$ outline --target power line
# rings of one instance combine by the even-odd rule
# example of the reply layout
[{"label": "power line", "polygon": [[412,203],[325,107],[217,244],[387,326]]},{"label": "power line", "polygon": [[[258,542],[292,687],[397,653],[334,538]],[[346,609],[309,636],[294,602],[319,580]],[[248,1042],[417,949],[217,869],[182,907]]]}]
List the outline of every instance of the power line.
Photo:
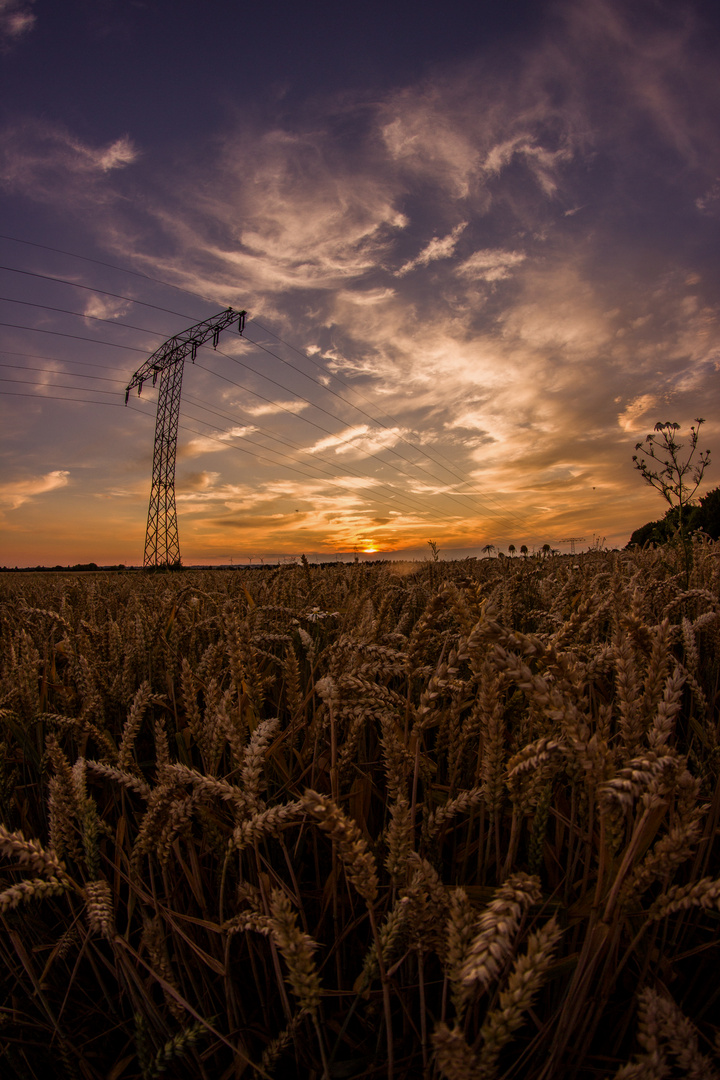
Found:
[{"label": "power line", "polygon": [[[426,508],[406,494],[381,481],[366,476],[349,466],[343,464],[343,472],[363,480],[371,479],[380,489],[385,489],[390,492],[390,500],[399,505],[405,504],[410,513],[422,513]],[[181,422],[180,428],[184,430],[219,443],[227,449],[241,450],[261,463],[275,466],[281,463],[263,456],[222,438],[213,437]],[[317,476],[302,468],[292,469],[308,479],[328,483],[347,491],[338,482],[326,479],[333,475],[314,462],[307,463],[310,468],[323,475]],[[94,399],[83,399],[41,394],[16,393],[0,390],[4,396],[20,396],[33,397],[43,400],[61,400],[74,401],[80,403],[115,404]],[[293,463],[297,466],[301,464],[297,458],[267,446],[244,434],[242,441]],[[73,389],[82,391],[86,388],[57,383],[49,384],[35,383],[29,380],[5,379],[0,378],[1,383],[35,386],[43,390],[47,385],[51,388]],[[207,403],[189,398],[191,406],[232,421],[234,418],[215,410]],[[385,506],[388,500],[367,496],[365,492],[353,492],[358,496]],[[213,431],[223,432],[221,428],[191,414],[189,419],[194,419],[204,424]],[[268,437],[292,447],[294,445],[269,434]],[[319,461],[332,468],[332,463],[320,457]],[[114,394],[110,391],[94,390],[93,393]],[[455,520],[445,515],[440,515],[449,521]],[[140,411],[133,407],[134,412]]]},{"label": "power line", "polygon": [[[220,355],[243,367],[257,376],[264,379],[277,387],[287,393],[292,393],[295,397],[340,423],[345,424],[345,420],[316,403],[312,402],[307,398],[296,392],[291,390],[276,380],[234,357],[229,354],[220,351]],[[374,457],[381,461],[383,460],[380,456],[381,453],[389,453],[417,469],[439,483],[445,483],[442,479],[417,462],[413,461],[405,455],[391,447],[385,447],[383,450],[368,456]],[[454,494],[446,493],[445,497],[452,500],[465,509],[469,508],[477,512],[477,508],[473,504],[472,500],[468,498],[461,493]],[[372,422],[377,424],[385,430],[392,430],[383,424],[351,402],[339,395],[334,391],[328,391],[347,404]],[[86,317],[83,313],[53,308],[47,305],[39,304],[35,304],[30,302],[18,301],[21,303],[47,310],[59,311],[82,318]],[[134,326],[127,324],[119,324],[112,320],[98,319],[98,321],[109,322],[116,326],[127,326],[131,329],[152,334],[155,336],[162,336],[157,332]],[[38,328],[29,327],[25,327],[25,329],[61,336],[69,337],[74,339],[91,341],[92,339],[83,338],[72,335],[61,334],[56,331],[42,330]],[[282,362],[287,363],[270,350],[251,339],[247,339],[254,345]],[[497,511],[490,507],[485,507],[480,504],[480,509],[484,512],[497,515],[503,513],[502,511]],[[197,366],[206,371],[221,378],[225,378],[217,373],[199,364]],[[337,433],[322,429],[332,437],[337,437]],[[318,385],[322,385],[310,376],[306,375],[306,377]],[[467,481],[456,473],[455,477],[465,483]],[[287,365],[294,368],[301,374],[305,374],[298,369],[293,365]],[[399,435],[395,436],[403,442],[407,441]],[[504,513],[505,517],[514,516],[508,513]],[[116,343],[105,342],[105,344],[113,345]],[[117,346],[115,347],[132,348],[128,346]],[[1,323],[0,325],[15,325]],[[308,420],[305,417],[301,417],[302,420]],[[0,299],[8,299],[6,298],[0,297]],[[232,383],[232,380],[226,380]]]},{"label": "power line", "polygon": [[[37,354],[31,354],[23,352],[19,352],[0,348],[0,354],[8,356],[20,356],[33,359],[46,360],[62,364],[68,364],[84,366],[108,370],[116,370],[115,368],[102,366],[95,361],[84,361],[72,359],[53,357]],[[125,385],[127,379],[119,380]]]},{"label": "power line", "polygon": [[[310,473],[296,465],[283,465],[283,468],[296,473],[308,480],[337,488],[346,495],[351,495],[356,499],[377,504],[386,508],[388,504],[388,498],[376,498],[364,490],[350,489],[338,481]],[[184,431],[219,444],[225,449],[237,451],[253,458],[260,463],[276,467],[280,462],[265,457],[234,442],[212,435],[181,422],[178,427]],[[93,398],[82,398],[45,394],[37,394],[0,390],[0,397],[20,396],[41,401],[66,401],[76,404],[106,405],[112,407],[124,408],[123,403],[103,401]],[[258,445],[263,449],[291,461],[297,460],[270,447],[263,446],[245,437],[245,441]],[[389,488],[392,493],[391,500],[399,506],[403,500],[408,505],[408,497]],[[154,420],[153,414],[131,404],[130,411]],[[222,429],[196,417],[190,417],[204,424],[212,430],[224,434]],[[364,480],[369,478],[344,465],[344,471]],[[85,390],[81,387],[64,387],[60,384],[51,384],[59,388]],[[446,515],[440,515],[446,520],[452,523],[456,520]],[[411,512],[417,513],[411,502]],[[95,393],[112,393],[103,391],[91,391]],[[43,387],[48,384],[29,384]],[[313,464],[317,472],[324,472]],[[420,513],[426,508],[420,504]],[[0,382],[8,382],[13,380],[0,380]],[[385,483],[378,487],[388,487]],[[216,410],[206,409],[212,413]],[[24,384],[26,381],[16,380]],[[195,407],[203,408],[202,404]]]},{"label": "power line", "polygon": [[[464,484],[471,482],[471,478],[463,475],[437,461],[429,452],[406,439],[398,432],[396,434],[397,440],[410,447],[437,464],[457,480]],[[393,430],[373,416],[328,387],[322,388],[345,403],[375,424],[387,431]],[[424,466],[400,453],[400,452],[391,447],[386,447],[387,452],[392,454],[423,472],[435,481],[442,483],[444,482],[440,477],[426,469]],[[294,369],[314,383],[322,387],[322,384],[317,380],[306,374],[295,366],[284,360],[275,353],[246,336],[246,339],[267,353]],[[482,507],[486,512],[495,513],[502,512],[506,517],[510,516],[514,516],[511,511],[495,511],[489,507]],[[340,418],[324,409],[322,411],[344,423]],[[249,367],[235,358],[231,358],[243,366]],[[469,493],[463,493],[457,492],[458,496],[465,496]],[[252,368],[248,368],[256,374],[260,374]],[[393,423],[398,424],[396,420]]]},{"label": "power line", "polygon": [[[100,265],[149,280],[167,287],[173,288],[189,296],[195,296],[204,300],[209,303],[216,302],[202,294],[183,289],[180,287],[164,281],[151,275],[121,267],[116,264],[107,263],[74,253],[24,240],[3,234],[0,234],[0,238],[9,240],[18,243],[36,247],[62,254],[82,260]],[[303,357],[319,369],[325,372],[330,378],[334,378],[353,392],[358,394],[362,400],[368,400],[339,375],[330,371],[325,367],[312,360],[306,353],[289,343],[255,320],[250,318],[248,322],[254,322],[258,327],[266,332],[271,334],[288,347]],[[448,472],[463,483],[473,483],[475,482],[471,477],[462,475],[441,462],[428,451],[420,447],[399,435],[398,439],[411,447]],[[283,363],[292,368],[335,396],[344,401],[363,415],[369,415],[351,402],[349,402],[340,395],[326,387],[298,368],[258,343],[253,342],[257,347],[262,349]],[[500,504],[501,512],[505,515],[516,519],[521,524],[525,523],[512,511],[505,508],[500,501],[494,494],[486,492],[480,493],[465,493],[474,495],[482,494],[484,498],[489,499]],[[370,417],[372,421],[387,430],[387,425],[385,425],[375,417]],[[397,420],[382,410],[380,410],[388,419],[392,420],[394,424],[398,424]],[[132,298],[124,297],[119,297],[134,302]],[[120,294],[105,293],[105,295],[110,295],[119,296]],[[440,457],[448,461],[441,453]],[[103,290],[95,290],[99,292],[103,292]],[[436,476],[432,478],[439,480]],[[85,289],[90,287],[83,286]],[[191,317],[182,315],[182,317]]]},{"label": "power line", "polygon": [[18,370],[26,372],[28,371],[37,373],[61,375],[69,375],[76,378],[88,379],[113,382],[119,385],[123,386],[125,381],[102,376],[83,374],[85,373],[66,372],[55,369],[28,367],[20,365],[0,363],[0,368],[4,368]]},{"label": "power line", "polygon": [[[315,482],[325,483],[338,488],[345,494],[349,493],[364,500],[378,503],[384,507],[387,507],[387,499],[378,499],[364,492],[358,492],[348,488],[337,481],[327,480],[314,476],[296,467],[286,465],[282,467],[298,473],[306,478]],[[222,439],[214,438],[181,422],[180,428],[198,435],[203,438],[207,438],[220,443],[231,450],[236,450],[254,457],[261,462],[275,465],[277,462],[268,461],[250,451],[246,450],[237,443],[228,443]],[[213,430],[222,431],[218,427]]]},{"label": "power line", "polygon": [[[90,398],[81,399],[76,397],[36,394],[31,393],[0,390],[0,396],[4,397],[19,396],[29,398],[33,398],[38,401],[48,401],[55,400],[72,402],[76,404],[90,404],[124,408],[123,402],[111,402]],[[151,416],[151,414],[141,412],[141,410],[133,409],[143,415]],[[96,391],[91,391],[89,387],[86,392],[98,392]],[[83,390],[86,388],[73,388],[74,389]]]},{"label": "power line", "polygon": [[190,296],[199,297],[209,303],[216,303],[216,300],[186,289],[139,271],[133,270],[76,253],[4,234],[0,234],[0,238],[21,244],[64,255],[105,267],[148,280],[176,290]]},{"label": "power line", "polygon": [[44,310],[76,316],[81,318],[99,321],[123,328],[133,329],[159,337],[166,337],[162,333],[145,328],[141,328],[127,323],[120,323],[114,319],[110,319],[39,303],[20,300],[0,296],[0,301],[35,307]]},{"label": "power line", "polygon": [[[207,297],[203,294],[185,289],[143,272],[133,270],[114,264],[95,259],[72,252],[25,240],[5,234],[0,234],[0,238],[13,242],[30,246],[75,258],[84,261],[116,270],[120,272],[139,277],[176,290],[186,295],[198,297],[210,303],[215,302],[211,298]],[[356,405],[317,381],[309,375],[260,344],[249,339],[254,345],[271,355],[321,387],[321,389],[325,390],[342,400],[361,414],[367,416],[373,423],[389,431],[388,427],[376,418],[365,412]],[[506,518],[513,518],[520,524],[524,526],[524,521],[516,514],[511,510],[505,508],[497,497],[491,493],[481,492],[474,492],[462,493],[458,492],[459,497],[476,496],[482,495],[485,498],[500,504],[500,510],[495,510],[491,507],[480,505],[483,511],[495,514],[499,514]],[[470,476],[463,476],[454,469],[444,465],[426,450],[407,440],[402,435],[397,435],[398,440],[405,443],[449,473],[464,484],[474,482]],[[329,377],[336,379],[345,385],[355,393],[360,393],[351,387],[339,376],[323,367],[310,359],[305,353],[286,342],[277,335],[273,334],[276,337],[284,344],[298,353],[315,366],[326,372]],[[388,452],[393,454],[403,460],[424,472],[433,479],[439,482],[443,482],[440,478],[431,473],[420,465],[391,448],[386,448]],[[297,397],[304,401],[312,407],[320,409],[334,419],[341,423],[345,423],[345,421],[305,398],[274,381],[269,379],[286,392],[292,393]],[[268,377],[245,364],[233,357],[227,357],[235,362],[240,364],[260,377],[268,379]],[[47,331],[29,327],[25,329],[35,330],[35,332],[55,333],[59,336],[72,337],[74,335],[64,335],[57,332]],[[254,320],[248,320],[253,322],[266,332],[273,333],[273,332],[262,326]],[[385,412],[384,415],[400,426],[396,420]],[[149,331],[145,330],[145,332],[160,336],[157,332]],[[91,341],[95,339],[77,338],[79,340]],[[0,323],[0,325],[12,326],[15,324],[10,324]],[[459,501],[457,496],[451,496],[455,501]],[[132,298],[120,297],[133,302]],[[120,296],[120,294],[112,294],[108,293],[107,295],[111,295]],[[113,323],[116,325],[127,325],[125,324]],[[131,351],[141,351],[143,350],[135,349]],[[77,283],[67,282],[69,284],[75,284]],[[124,346],[129,349],[133,347]],[[102,321],[112,321],[110,320],[99,320]],[[96,290],[95,291],[102,292],[102,290]],[[115,344],[109,342],[105,344]],[[79,315],[81,313],[72,313]],[[79,317],[88,317],[82,315]],[[14,268],[7,268],[11,270]]]},{"label": "power line", "polygon": [[[335,379],[353,393],[357,394],[360,399],[370,404],[374,404],[364,395],[339,375],[331,371],[324,365],[320,364],[312,359],[308,354],[294,345],[286,341],[269,328],[265,327],[255,319],[248,319],[248,323],[252,323],[265,332],[270,334],[283,344],[311,363],[319,370],[324,372],[330,377]],[[401,440],[442,467],[448,468],[428,451],[407,440],[403,439]],[[500,502],[497,497],[491,493],[483,492],[473,493],[476,494],[481,494],[486,498],[490,499],[496,502]],[[390,420],[397,425],[397,420],[380,407],[379,412]],[[502,510],[508,515],[514,517],[522,524],[524,524],[521,519],[508,510]],[[439,451],[437,451],[438,457],[446,461],[450,461]],[[463,483],[474,482],[471,477],[463,478]],[[379,421],[373,420],[381,426],[386,427]],[[252,340],[246,336],[247,340]],[[288,363],[283,360],[282,363]],[[453,474],[458,477],[457,473]],[[270,355],[277,355],[273,353]],[[450,462],[451,465],[455,463]]]},{"label": "power line", "polygon": [[[286,392],[293,393],[293,395],[319,411],[343,424],[347,423],[342,418],[305,398],[296,392],[290,390],[268,376],[263,375],[255,369],[231,356],[221,352],[222,355],[257,375],[264,378]],[[384,460],[379,455],[384,452],[392,454],[421,471],[425,473],[433,479],[440,483],[445,483],[442,479],[429,472],[422,466],[401,454],[390,447],[386,447],[381,451],[367,456],[375,457],[380,461]],[[200,363],[195,365],[215,376],[241,389],[248,389],[242,385],[217,372],[205,367]],[[468,499],[468,503],[461,503],[462,495],[458,495],[446,493],[445,497],[456,502],[466,510],[468,507],[477,513],[477,508]],[[337,437],[337,433],[331,431],[322,427],[301,414],[291,414],[296,416],[302,421],[313,425],[333,437]],[[498,515],[500,512],[486,507],[480,507],[484,512]],[[290,410],[284,409],[284,411],[290,412]],[[389,464],[387,461],[382,463]],[[273,404],[280,404],[273,402]]]},{"label": "power line", "polygon": [[14,328],[82,341],[94,344],[100,344],[145,354],[147,354],[147,349],[144,349],[105,341],[101,339],[88,338],[56,331],[10,323],[0,322],[0,326]]},{"label": "power line", "polygon": [[[105,290],[84,285],[60,277],[24,270],[17,268],[0,265],[0,270],[21,274],[68,285],[73,287],[123,300],[184,318],[190,318],[190,316],[162,307],[141,301],[123,294],[119,294]],[[259,343],[246,338],[255,345],[319,387],[324,391],[330,393],[388,431],[387,425],[382,424],[377,418],[365,412],[352,402],[337,393],[295,365],[286,360]],[[283,344],[290,348],[328,376],[339,382],[352,392],[356,394],[363,400],[369,403],[369,399],[362,395],[344,379],[324,366],[311,359],[306,353],[281,338],[271,330],[254,319],[250,319],[258,328],[270,334]],[[162,336],[158,333],[124,323],[119,323],[113,319],[105,319],[87,314],[54,307],[1,297],[5,301],[39,307],[44,309],[110,323],[114,325],[121,325]],[[398,436],[399,440],[421,453],[441,466],[445,467],[427,451],[420,448],[410,441]],[[379,410],[397,426],[398,421],[383,410]],[[454,473],[457,478],[467,483],[466,478]],[[78,258],[86,258],[82,256],[74,256]],[[50,249],[56,251],[60,249]]]},{"label": "power line", "polygon": [[76,288],[127,301],[144,307],[185,318],[190,318],[190,316],[128,296],[89,286],[56,276],[33,272],[18,268],[0,265],[1,270],[63,284]]},{"label": "power line", "polygon": [[[56,383],[49,384],[45,383],[39,383],[31,380],[15,379],[8,379],[0,378],[0,383],[8,383],[14,385],[27,385],[41,387],[49,386],[66,389],[75,389],[82,390],[86,388],[64,384]],[[97,389],[91,392],[107,394],[114,396],[116,392],[112,391],[105,391]]]},{"label": "power line", "polygon": [[[366,492],[348,488],[337,481],[314,475],[301,468],[285,465],[283,467],[297,473],[306,479],[318,483],[328,484],[339,489],[345,494],[351,494],[356,498],[386,506],[388,502],[387,498],[383,499],[375,498]],[[278,462],[264,457],[239,445],[197,429],[181,421],[179,425],[181,430],[218,443],[228,450],[234,450],[252,457],[262,464],[277,466]],[[81,399],[64,396],[33,394],[22,392],[17,393],[0,390],[0,396],[16,396],[31,397],[41,401],[52,400],[68,401],[80,404],[93,404],[124,408],[122,403],[107,402],[94,399]],[[212,430],[223,434],[222,429],[199,418],[193,418],[204,424]],[[130,410],[153,420],[152,414],[145,412],[130,404]],[[290,460],[295,460],[269,447],[262,448]],[[362,479],[368,479],[361,474],[354,473]],[[353,469],[346,469],[352,474]]]},{"label": "power line", "polygon": [[[414,510],[425,510],[424,505],[402,491],[398,491],[389,484],[381,481],[378,486],[385,488],[391,492],[393,499],[402,499]],[[194,399],[187,394],[184,400],[195,407],[232,422],[237,419],[215,409],[208,403],[204,403],[202,399]],[[288,447],[302,452],[303,448],[294,443],[290,442],[260,428],[254,428],[261,434]],[[320,457],[306,464],[311,468],[315,468],[321,472],[326,472],[315,465],[315,460],[319,461],[333,469],[333,474],[337,476],[337,468],[325,458]],[[246,435],[241,436],[244,441],[258,446],[273,453],[281,454],[281,452],[256,441]],[[368,478],[363,474],[344,463],[343,471],[363,480]],[[298,462],[297,458],[282,454],[290,460]],[[444,518],[451,520],[448,515],[442,514]]]}]

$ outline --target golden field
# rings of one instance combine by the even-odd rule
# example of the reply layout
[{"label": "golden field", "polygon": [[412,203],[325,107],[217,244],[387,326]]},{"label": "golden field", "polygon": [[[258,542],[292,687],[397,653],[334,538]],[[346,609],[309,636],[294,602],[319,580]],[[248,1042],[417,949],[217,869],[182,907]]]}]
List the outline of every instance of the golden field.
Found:
[{"label": "golden field", "polygon": [[675,549],[456,562],[388,563],[122,574],[2,574],[0,584],[0,1071],[2,1077],[177,1078],[516,1078],[720,1076],[718,1028],[720,752],[718,748],[720,544],[696,543],[690,580]]}]

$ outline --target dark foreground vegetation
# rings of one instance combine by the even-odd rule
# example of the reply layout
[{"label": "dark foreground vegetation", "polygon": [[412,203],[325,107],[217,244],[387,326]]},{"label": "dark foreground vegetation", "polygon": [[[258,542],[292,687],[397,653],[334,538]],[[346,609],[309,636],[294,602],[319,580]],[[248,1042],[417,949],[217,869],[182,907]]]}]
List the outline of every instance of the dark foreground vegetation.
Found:
[{"label": "dark foreground vegetation", "polygon": [[572,557],[370,566],[292,567],[145,575],[2,575],[0,590],[0,1076],[118,1080],[141,1078],[368,1077],[520,1078],[716,1076],[720,905],[718,698],[720,623],[720,544],[695,542],[689,581],[677,548]]},{"label": "dark foreground vegetation", "polygon": [[[699,498],[696,503],[691,504],[685,508],[685,520],[682,525],[688,535],[701,530],[706,537],[715,540],[720,539],[720,488],[715,488]],[[645,524],[634,531],[627,546],[651,544],[663,544],[671,542],[678,530],[678,507],[669,508],[662,518]]]}]

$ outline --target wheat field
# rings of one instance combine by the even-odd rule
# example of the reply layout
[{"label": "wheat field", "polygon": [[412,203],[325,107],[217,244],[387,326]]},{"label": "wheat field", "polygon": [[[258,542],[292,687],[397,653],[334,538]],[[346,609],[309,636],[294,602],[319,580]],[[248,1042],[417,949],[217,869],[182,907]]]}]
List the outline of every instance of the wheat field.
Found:
[{"label": "wheat field", "polygon": [[674,549],[562,557],[278,567],[169,573],[2,574],[0,595],[0,1076],[89,1080],[278,1078],[604,1078],[719,1077],[720,915],[718,694],[720,671],[720,544],[696,543],[689,586]]}]

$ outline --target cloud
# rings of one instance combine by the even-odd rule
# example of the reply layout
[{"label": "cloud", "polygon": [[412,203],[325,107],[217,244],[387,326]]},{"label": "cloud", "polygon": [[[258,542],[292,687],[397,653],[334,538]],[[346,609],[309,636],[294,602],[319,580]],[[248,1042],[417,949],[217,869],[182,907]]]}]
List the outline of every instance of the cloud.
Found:
[{"label": "cloud", "polygon": [[348,454],[356,456],[369,456],[396,444],[402,434],[401,430],[397,428],[387,429],[372,429],[366,424],[348,428],[336,435],[329,436],[320,440],[306,449],[308,453],[318,453],[328,450],[333,450],[337,455]]},{"label": "cloud", "polygon": [[[406,216],[396,207],[394,193],[368,162],[355,161],[323,131],[292,132],[278,129],[260,134],[248,131],[229,139],[211,168],[212,182],[189,173],[186,185],[155,204],[154,211],[162,228],[190,256],[187,281],[195,289],[205,280],[205,291],[217,292],[219,280],[226,282],[248,307],[267,309],[269,296],[294,291],[333,290],[372,272],[392,246],[395,235],[406,226]],[[222,241],[208,244],[207,235],[222,236]],[[180,197],[182,211],[171,203]]]},{"label": "cloud", "polygon": [[497,144],[490,149],[482,164],[482,171],[489,177],[499,176],[502,171],[508,168],[516,157],[521,159],[535,179],[546,196],[554,196],[558,189],[557,175],[561,166],[570,162],[574,153],[568,145],[554,151],[540,145],[533,136],[524,134]]},{"label": "cloud", "polygon": [[309,402],[300,399],[294,400],[290,399],[277,402],[272,402],[256,405],[243,404],[244,411],[250,415],[256,417],[274,415],[285,412],[297,414],[308,408]]},{"label": "cloud", "polygon": [[720,208],[720,177],[714,181],[714,182],[703,195],[696,198],[695,203],[697,209],[703,213],[712,214],[717,213]]},{"label": "cloud", "polygon": [[36,16],[31,10],[34,0],[0,0],[0,49],[6,49],[34,27]]},{"label": "cloud", "polygon": [[396,272],[396,276],[403,276],[416,267],[426,265],[435,260],[449,258],[454,252],[459,238],[463,231],[467,228],[468,222],[462,222],[453,228],[451,233],[442,238],[434,237],[414,259],[408,261]]},{"label": "cloud", "polygon": [[125,135],[103,146],[93,146],[85,143],[61,125],[35,119],[27,119],[22,123],[9,124],[2,133],[0,144],[0,183],[13,192],[18,192],[37,201],[67,205],[74,209],[89,202],[100,203],[113,199],[115,194],[107,182],[110,177],[138,160],[139,152],[130,138]]},{"label": "cloud", "polygon": [[654,407],[658,404],[658,400],[655,395],[646,393],[629,402],[625,409],[618,416],[618,423],[622,430],[626,432],[636,432],[638,429],[638,421],[650,411]]},{"label": "cloud", "polygon": [[341,290],[338,295],[341,300],[351,303],[357,306],[373,306],[394,299],[396,295],[396,291],[390,287],[365,290]]},{"label": "cloud", "polygon": [[68,470],[54,470],[42,476],[29,477],[21,480],[0,483],[0,505],[13,510],[17,509],[25,503],[39,495],[45,494],[68,485],[70,474]]},{"label": "cloud", "polygon": [[178,444],[177,456],[179,461],[209,453],[215,453],[225,450],[237,440],[258,430],[252,426],[234,426],[224,431],[205,436],[201,435],[196,437],[183,444]]},{"label": "cloud", "polygon": [[474,253],[457,266],[455,271],[459,276],[470,279],[492,282],[509,278],[512,270],[525,260],[526,255],[515,251],[509,252],[498,250],[482,250]]},{"label": "cloud", "polygon": [[128,313],[132,305],[130,302],[109,297],[102,297],[98,295],[94,295],[85,301],[85,305],[84,314],[86,318],[115,319],[121,318]]},{"label": "cloud", "polygon": [[385,118],[380,127],[381,135],[390,156],[405,172],[428,179],[444,189],[455,199],[460,199],[470,194],[472,179],[479,165],[479,149],[470,133],[458,124],[441,86],[429,85],[419,93],[414,89],[407,89],[396,94],[384,108]]}]

